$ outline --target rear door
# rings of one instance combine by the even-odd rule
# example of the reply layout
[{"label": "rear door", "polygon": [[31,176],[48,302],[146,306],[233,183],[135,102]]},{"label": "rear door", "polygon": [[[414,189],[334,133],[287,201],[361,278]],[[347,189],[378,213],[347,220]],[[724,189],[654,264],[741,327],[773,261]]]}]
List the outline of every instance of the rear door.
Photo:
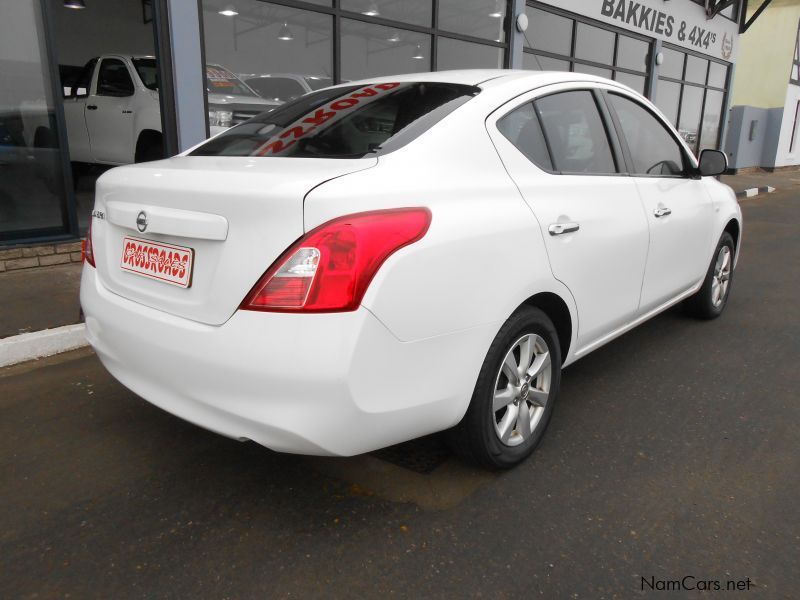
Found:
[{"label": "rear door", "polygon": [[648,229],[636,186],[631,178],[620,173],[622,158],[615,137],[609,135],[608,117],[596,91],[567,84],[545,88],[514,100],[494,113],[487,124],[506,168],[539,221],[554,275],[570,289],[578,308],[578,354],[636,317],[648,243]]},{"label": "rear door", "polygon": [[102,58],[95,83],[94,94],[89,96],[86,102],[86,122],[90,140],[92,155],[96,162],[115,164],[125,164],[133,162],[134,156],[133,124],[134,118],[132,103],[135,89],[132,77],[125,62],[117,58]]},{"label": "rear door", "polygon": [[632,177],[639,191],[650,229],[650,245],[642,290],[640,312],[647,313],[695,286],[704,276],[712,248],[716,241],[712,239],[714,215],[713,203],[702,180],[693,174],[694,169],[686,151],[659,116],[639,100],[622,92],[608,92],[606,96],[622,141]]}]

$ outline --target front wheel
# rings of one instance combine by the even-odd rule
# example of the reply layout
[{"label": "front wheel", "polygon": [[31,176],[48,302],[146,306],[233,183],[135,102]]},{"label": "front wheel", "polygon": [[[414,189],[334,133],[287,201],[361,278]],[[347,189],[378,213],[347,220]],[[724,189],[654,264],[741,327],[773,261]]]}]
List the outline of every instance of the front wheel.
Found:
[{"label": "front wheel", "polygon": [[459,424],[449,432],[450,443],[456,453],[469,460],[490,468],[511,468],[529,456],[539,443],[549,422],[560,383],[561,359],[559,341],[553,324],[543,312],[533,307],[526,307],[517,311],[501,328],[490,347],[480,373],[467,413]]},{"label": "front wheel", "polygon": [[698,292],[686,301],[686,308],[691,315],[703,319],[714,319],[721,315],[728,301],[732,282],[735,246],[732,236],[725,231],[721,237],[713,256],[703,283]]}]

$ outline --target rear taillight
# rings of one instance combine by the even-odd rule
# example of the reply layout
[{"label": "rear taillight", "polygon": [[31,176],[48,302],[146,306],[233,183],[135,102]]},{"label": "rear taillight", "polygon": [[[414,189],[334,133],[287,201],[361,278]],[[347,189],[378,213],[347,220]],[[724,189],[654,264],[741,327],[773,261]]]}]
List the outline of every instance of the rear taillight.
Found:
[{"label": "rear taillight", "polygon": [[277,259],[262,277],[241,305],[241,309],[282,312],[334,312],[355,310],[359,305],[374,275],[388,257],[401,248],[420,240],[426,233],[431,221],[431,212],[425,208],[406,208],[359,213],[335,219],[319,226],[302,237]]},{"label": "rear taillight", "polygon": [[93,267],[96,267],[94,258],[92,241],[91,222],[90,222],[86,238],[83,242],[82,249],[82,259],[87,263]]}]

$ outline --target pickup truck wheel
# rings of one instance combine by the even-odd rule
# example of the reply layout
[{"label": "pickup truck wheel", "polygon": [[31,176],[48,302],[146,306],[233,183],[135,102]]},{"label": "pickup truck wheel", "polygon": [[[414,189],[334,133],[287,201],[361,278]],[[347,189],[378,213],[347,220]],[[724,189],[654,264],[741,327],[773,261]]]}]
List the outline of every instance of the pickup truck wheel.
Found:
[{"label": "pickup truck wheel", "polygon": [[161,133],[157,132],[146,132],[141,133],[137,142],[136,150],[134,159],[136,163],[153,161],[163,159],[163,137]]},{"label": "pickup truck wheel", "polygon": [[499,331],[490,348],[480,372],[468,410],[461,422],[448,433],[449,442],[455,452],[465,458],[488,468],[499,469],[510,468],[528,457],[540,442],[550,419],[560,383],[561,355],[558,336],[551,321],[543,311],[532,307],[524,307],[510,317]]}]

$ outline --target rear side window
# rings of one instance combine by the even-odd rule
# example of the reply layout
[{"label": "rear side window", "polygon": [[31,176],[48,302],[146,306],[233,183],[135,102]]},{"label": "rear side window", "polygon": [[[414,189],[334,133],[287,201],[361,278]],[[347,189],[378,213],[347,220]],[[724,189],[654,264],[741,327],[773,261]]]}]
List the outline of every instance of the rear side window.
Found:
[{"label": "rear side window", "polygon": [[555,170],[563,173],[584,174],[612,174],[617,172],[607,133],[592,93],[584,90],[559,93],[543,97],[535,101],[535,107],[540,117],[545,136],[550,149]]},{"label": "rear side window", "polygon": [[552,171],[553,167],[538,117],[534,109],[533,103],[527,103],[501,118],[497,123],[498,130],[523,154],[533,163],[544,170]]},{"label": "rear side window", "polygon": [[196,149],[191,155],[210,156],[261,156],[339,158],[360,158],[370,154],[385,154],[407,144],[478,93],[479,87],[444,83],[405,82],[331,88],[308,94],[228,130]]},{"label": "rear side window", "polygon": [[681,176],[686,170],[684,154],[679,144],[662,123],[644,107],[633,101],[616,94],[608,94],[609,101],[619,120],[631,155],[635,174],[654,176]]}]

